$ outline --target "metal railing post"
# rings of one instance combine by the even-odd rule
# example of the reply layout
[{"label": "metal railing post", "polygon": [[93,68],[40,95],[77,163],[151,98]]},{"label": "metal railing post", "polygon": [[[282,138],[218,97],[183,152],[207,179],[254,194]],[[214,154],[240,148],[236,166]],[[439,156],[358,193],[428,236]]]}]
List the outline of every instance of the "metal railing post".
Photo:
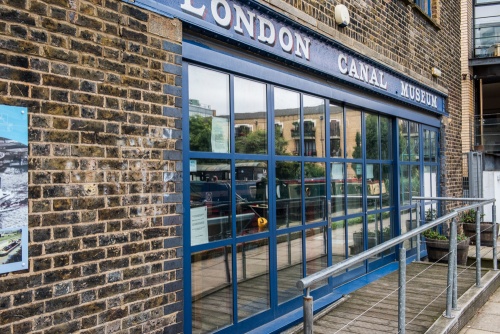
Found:
[{"label": "metal railing post", "polygon": [[310,294],[310,288],[305,289],[307,290],[306,294],[303,298],[304,325],[303,332],[305,334],[313,334],[313,298]]},{"label": "metal railing post", "polygon": [[399,280],[398,303],[398,334],[405,334],[405,320],[406,298],[406,249],[402,246],[399,253]]},{"label": "metal railing post", "polygon": [[[416,259],[417,261],[421,261],[421,253],[420,255],[421,249],[421,235],[419,234],[418,233],[416,246],[417,250],[417,255]],[[416,227],[418,228],[420,225],[420,201],[417,201],[416,216]]]},{"label": "metal railing post", "polygon": [[457,269],[458,261],[458,237],[457,239],[458,231],[458,226],[455,217],[452,221],[452,228],[450,232],[450,238],[454,240],[454,248],[452,248],[453,256],[451,254],[448,256],[452,256],[450,260],[452,261],[451,263],[453,270],[453,278],[452,301],[452,310],[458,310],[457,300],[458,298],[458,267]]},{"label": "metal railing post", "polygon": [[454,262],[453,258],[457,257],[456,256],[457,238],[457,225],[456,220],[457,219],[453,218],[451,224],[450,236],[449,241],[448,267],[447,288],[446,307],[446,311],[444,316],[447,318],[451,318],[453,317],[451,313],[452,309],[453,290],[454,280]]},{"label": "metal railing post", "polygon": [[481,252],[480,254],[481,248],[480,227],[480,213],[479,206],[476,210],[476,286],[479,287],[481,286]]},{"label": "metal railing post", "polygon": [[498,232],[496,221],[496,207],[495,203],[493,203],[492,208],[492,221],[493,227],[492,225],[493,231],[492,230],[493,236],[493,270],[496,271],[498,270],[497,261],[497,246]]}]

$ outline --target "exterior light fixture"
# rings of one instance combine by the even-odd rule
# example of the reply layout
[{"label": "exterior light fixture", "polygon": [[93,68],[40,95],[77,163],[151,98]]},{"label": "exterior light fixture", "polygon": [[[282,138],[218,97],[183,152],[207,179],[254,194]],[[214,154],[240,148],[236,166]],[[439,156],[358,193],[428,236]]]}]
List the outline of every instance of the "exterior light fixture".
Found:
[{"label": "exterior light fixture", "polygon": [[336,6],[335,7],[335,21],[340,27],[344,27],[348,25],[349,25],[350,21],[349,12],[346,6],[344,5],[338,5]]},{"label": "exterior light fixture", "polygon": [[432,76],[437,77],[441,77],[442,74],[440,69],[436,68],[437,67],[432,67],[431,73],[432,71]]}]

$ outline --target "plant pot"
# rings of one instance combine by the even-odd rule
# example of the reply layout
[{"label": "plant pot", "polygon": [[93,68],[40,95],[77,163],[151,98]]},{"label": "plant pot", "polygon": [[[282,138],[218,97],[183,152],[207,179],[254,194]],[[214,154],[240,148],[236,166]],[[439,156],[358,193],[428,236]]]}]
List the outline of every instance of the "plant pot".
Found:
[{"label": "plant pot", "polygon": [[[448,262],[449,244],[449,240],[438,240],[425,238],[426,241],[427,251],[429,261],[436,262]],[[457,264],[461,265],[465,265],[467,261],[468,250],[469,246],[469,238],[465,239],[457,244]]]},{"label": "plant pot", "polygon": [[[492,223],[484,222],[480,224],[480,228],[481,232],[480,237],[481,246],[486,246],[493,247],[493,227]],[[463,223],[464,234],[470,238],[470,243],[474,245],[476,242],[476,223]]]}]

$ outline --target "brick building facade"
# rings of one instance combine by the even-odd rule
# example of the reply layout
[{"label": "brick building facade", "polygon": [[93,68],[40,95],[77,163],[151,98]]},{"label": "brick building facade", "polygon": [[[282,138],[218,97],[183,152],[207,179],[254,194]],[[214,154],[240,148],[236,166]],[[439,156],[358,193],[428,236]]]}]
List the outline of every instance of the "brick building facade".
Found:
[{"label": "brick building facade", "polygon": [[[249,63],[263,58],[262,68],[275,68],[276,72],[291,73],[320,87],[341,87],[332,94],[304,91],[343,104],[359,105],[360,112],[371,110],[370,99],[376,102],[375,111],[390,118],[394,127],[412,111],[411,122],[432,126],[440,136],[440,157],[431,167],[439,165],[438,194],[461,197],[462,167],[460,61],[460,2],[434,0],[428,14],[409,0],[343,0],[350,13],[350,24],[344,28],[335,23],[334,8],[341,1],[256,1],[248,4],[258,12],[290,25],[301,34],[336,47],[403,79],[408,78],[416,86],[444,97],[443,112],[435,112],[401,98],[401,90],[391,97],[332,76],[318,68],[310,72],[302,62],[238,41],[236,34],[224,34],[183,14],[173,4],[153,6],[148,2],[123,2],[112,0],[0,0],[0,105],[27,106],[29,117],[29,269],[0,275],[0,333],[179,333],[200,330],[191,320],[202,316],[193,309],[195,277],[190,262],[198,254],[216,249],[192,243],[190,226],[189,162],[220,157],[194,153],[189,156],[189,112],[188,63],[224,70],[224,66],[191,55],[192,46],[184,49],[187,39],[219,48],[239,55]],[[405,189],[391,188],[392,204],[384,210],[395,217],[390,226],[395,232],[403,219],[399,211],[412,214],[414,204],[398,200]],[[268,302],[270,309],[261,319],[273,319],[294,308],[294,301],[283,309],[274,299],[280,288],[277,282],[270,284]],[[325,176],[331,175],[330,158],[352,171],[350,157],[324,155],[310,162],[326,165]],[[254,317],[241,322],[236,317],[225,324],[228,332],[241,332],[251,329]],[[273,263],[280,253],[271,246],[280,236],[263,231],[270,248],[270,280],[274,280]],[[239,273],[239,231],[234,227],[231,247],[235,272]],[[273,80],[264,76],[267,70],[247,77],[265,82],[269,93]],[[396,175],[400,161],[380,158],[375,163],[392,165]],[[268,151],[269,176],[277,179],[274,159]],[[234,155],[222,156],[233,164],[248,157]],[[363,100],[336,99],[344,89],[348,97],[363,96]],[[434,66],[442,71],[442,77],[432,77],[431,70]],[[304,246],[311,231],[303,230]],[[244,236],[247,243],[257,241],[253,236]],[[307,165],[300,152],[297,163]],[[328,142],[322,152],[333,151]],[[354,212],[367,224],[368,218]],[[228,247],[223,239],[216,245]],[[346,245],[353,240],[346,233]],[[238,212],[233,209],[232,217],[238,218]]]}]

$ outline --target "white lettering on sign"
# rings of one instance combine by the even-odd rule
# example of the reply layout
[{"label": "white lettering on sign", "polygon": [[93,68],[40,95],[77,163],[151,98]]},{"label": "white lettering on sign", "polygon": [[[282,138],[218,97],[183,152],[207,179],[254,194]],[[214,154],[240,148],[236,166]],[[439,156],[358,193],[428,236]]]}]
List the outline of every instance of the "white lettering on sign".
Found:
[{"label": "white lettering on sign", "polygon": [[[288,27],[281,27],[278,32],[273,22],[255,13],[245,9],[235,4],[231,4],[232,8],[226,0],[211,0],[210,7],[210,11],[213,18],[217,25],[227,28],[233,23],[235,32],[243,35],[246,33],[252,39],[257,38],[258,41],[273,47],[278,40],[279,45],[284,52],[290,53],[293,52],[298,57],[310,60],[310,52],[311,40],[308,38],[290,30]],[[206,20],[206,6],[195,7],[192,2],[194,0],[186,0],[179,6],[184,11],[199,18]],[[255,36],[255,31],[256,21],[257,19],[259,29],[258,36]]]},{"label": "white lettering on sign", "polygon": [[382,89],[387,90],[387,82],[384,77],[385,73],[371,66],[353,58],[349,58],[344,54],[340,54],[338,58],[338,68],[341,74],[347,75],[361,81]]},{"label": "white lettering on sign", "polygon": [[401,96],[414,101],[430,106],[434,108],[438,108],[437,103],[437,96],[428,92],[424,90],[407,83],[408,82],[401,81]]}]

